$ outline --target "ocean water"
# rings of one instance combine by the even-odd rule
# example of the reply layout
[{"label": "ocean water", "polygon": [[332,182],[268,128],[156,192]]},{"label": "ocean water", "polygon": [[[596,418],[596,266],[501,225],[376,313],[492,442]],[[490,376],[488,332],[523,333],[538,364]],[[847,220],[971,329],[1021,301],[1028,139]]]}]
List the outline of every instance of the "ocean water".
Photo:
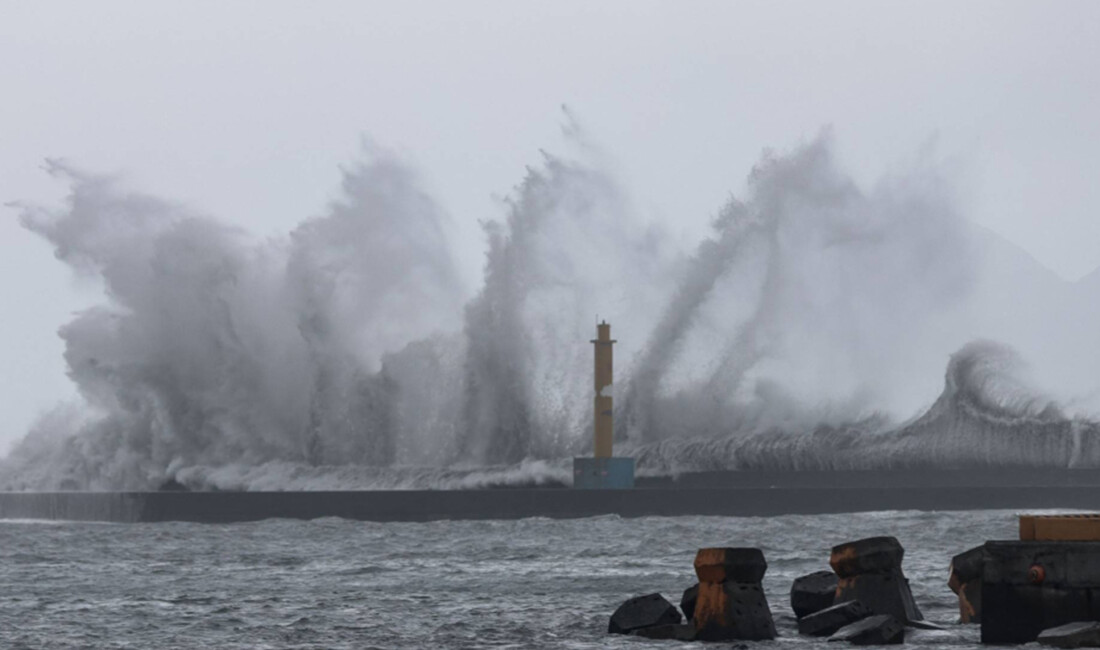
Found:
[{"label": "ocean water", "polygon": [[895,535],[907,550],[903,567],[926,619],[948,626],[946,631],[909,631],[906,643],[928,647],[977,648],[978,627],[957,625],[957,601],[946,585],[949,557],[988,539],[1013,539],[1018,535],[1015,513],[1009,511],[895,512],[761,518],[690,517],[625,519],[611,516],[587,519],[375,524],[332,519],[305,522],[285,520],[226,525],[176,523],[127,525],[63,522],[0,521],[0,648],[671,648],[700,646],[606,635],[607,617],[626,598],[656,591],[678,605],[681,591],[695,582],[691,563],[697,548],[705,546],[759,546],[770,564],[763,583],[781,638],[750,646],[824,649],[824,641],[799,638],[789,604],[789,587],[796,576],[825,568],[833,544],[874,535]]}]

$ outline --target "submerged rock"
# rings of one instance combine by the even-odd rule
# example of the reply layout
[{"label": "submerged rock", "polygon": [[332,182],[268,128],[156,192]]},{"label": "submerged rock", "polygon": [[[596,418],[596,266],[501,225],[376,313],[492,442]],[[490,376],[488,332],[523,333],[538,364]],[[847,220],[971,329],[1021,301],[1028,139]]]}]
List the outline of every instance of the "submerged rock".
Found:
[{"label": "submerged rock", "polygon": [[791,605],[796,617],[800,618],[827,608],[834,604],[838,578],[833,571],[819,571],[798,578],[793,582],[790,594]]},{"label": "submerged rock", "polygon": [[678,610],[662,596],[658,593],[654,593],[629,599],[619,606],[610,618],[608,629],[608,633],[617,634],[628,634],[641,629],[655,626],[681,623],[682,618]]}]

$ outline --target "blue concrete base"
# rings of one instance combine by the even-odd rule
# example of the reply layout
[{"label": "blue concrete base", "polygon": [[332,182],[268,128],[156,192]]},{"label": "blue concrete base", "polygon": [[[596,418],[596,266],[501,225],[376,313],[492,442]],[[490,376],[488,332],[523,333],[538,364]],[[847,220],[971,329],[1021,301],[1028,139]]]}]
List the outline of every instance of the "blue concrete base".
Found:
[{"label": "blue concrete base", "polygon": [[595,458],[586,457],[582,458],[574,458],[574,476],[573,487],[583,489],[630,489],[634,487],[634,459],[625,457]]}]

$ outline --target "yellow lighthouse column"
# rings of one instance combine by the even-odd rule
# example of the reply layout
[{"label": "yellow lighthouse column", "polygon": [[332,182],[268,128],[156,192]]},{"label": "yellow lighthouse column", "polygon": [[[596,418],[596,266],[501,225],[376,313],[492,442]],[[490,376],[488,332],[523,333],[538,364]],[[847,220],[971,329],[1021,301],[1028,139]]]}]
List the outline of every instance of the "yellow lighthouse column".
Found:
[{"label": "yellow lighthouse column", "polygon": [[599,458],[612,458],[613,436],[613,345],[616,341],[610,339],[610,325],[605,322],[597,324],[597,338],[591,341],[594,345],[594,360],[595,364],[594,381],[595,388],[594,407],[594,457]]},{"label": "yellow lighthouse column", "polygon": [[610,324],[601,321],[597,326],[597,338],[590,341],[594,346],[594,457],[575,457],[573,487],[581,489],[628,489],[634,487],[634,458],[612,456],[613,439],[613,344],[617,342],[610,338]]}]

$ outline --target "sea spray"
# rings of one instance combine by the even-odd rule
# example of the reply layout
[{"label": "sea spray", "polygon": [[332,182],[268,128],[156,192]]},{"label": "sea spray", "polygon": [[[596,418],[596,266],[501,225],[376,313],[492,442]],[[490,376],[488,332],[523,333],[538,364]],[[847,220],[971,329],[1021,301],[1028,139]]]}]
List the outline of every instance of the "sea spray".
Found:
[{"label": "sea spray", "polygon": [[1100,423],[1064,416],[1054,402],[1045,399],[1023,379],[1021,362],[1012,349],[991,341],[974,341],[950,357],[941,395],[923,414],[899,425],[883,415],[872,415],[858,420],[793,427],[745,428],[721,437],[669,440],[634,449],[642,475],[661,475],[710,470],[849,470],[899,468],[958,469],[984,467],[1100,467]]},{"label": "sea spray", "polygon": [[[691,254],[681,254],[661,229],[639,218],[619,181],[591,156],[544,156],[505,201],[503,219],[484,221],[488,244],[483,284],[471,300],[457,283],[442,210],[419,186],[416,175],[387,153],[372,148],[344,173],[340,200],[284,237],[260,241],[177,204],[125,191],[118,182],[51,162],[49,171],[72,187],[67,206],[56,210],[22,206],[22,223],[51,242],[60,260],[102,283],[106,300],[62,326],[66,363],[84,401],[45,414],[3,463],[0,486],[10,489],[150,489],[171,478],[194,489],[451,488],[568,483],[568,456],[589,452],[591,441],[591,339],[597,314],[616,325],[619,453],[637,455],[640,475],[728,469],[865,469],[889,467],[1100,466],[1097,423],[1064,414],[1025,382],[1010,347],[988,342],[965,343],[989,326],[972,306],[1000,314],[1004,305],[981,303],[977,287],[1000,270],[986,267],[985,241],[958,214],[934,167],[911,169],[863,189],[841,171],[827,134],[784,154],[767,153],[750,175],[745,191],[719,211],[711,234]],[[949,365],[941,396],[930,403],[945,361]]]},{"label": "sea spray", "polygon": [[[111,488],[154,486],[181,468],[199,464],[257,464],[277,460],[313,465],[339,463],[387,465],[395,460],[394,414],[399,388],[382,367],[384,357],[436,331],[459,328],[462,298],[443,231],[442,214],[419,188],[413,174],[383,152],[367,151],[363,162],[344,171],[343,193],[324,216],[306,221],[284,240],[254,243],[243,234],[180,206],[123,190],[110,179],[88,175],[56,162],[49,171],[72,186],[66,209],[23,208],[22,223],[54,244],[59,259],[102,282],[106,303],[82,313],[61,329],[70,374],[95,417],[79,426],[55,452],[53,484]],[[49,416],[38,427],[65,426]]]},{"label": "sea spray", "polygon": [[[745,199],[731,200],[714,224],[714,235],[701,243],[646,347],[623,407],[629,437],[642,441],[691,436],[720,436],[748,428],[806,428],[829,412],[844,419],[858,419],[868,411],[902,402],[914,392],[906,375],[916,368],[930,375],[953,343],[938,325],[964,303],[977,274],[968,233],[948,202],[921,182],[887,179],[866,193],[838,169],[827,134],[785,156],[767,155],[751,173]],[[844,403],[856,407],[843,415],[836,412]]]},{"label": "sea spray", "polygon": [[652,321],[653,308],[663,300],[671,283],[666,271],[673,257],[658,235],[632,213],[613,177],[583,162],[544,154],[543,165],[529,169],[523,182],[506,203],[507,215],[503,222],[491,221],[485,225],[488,241],[484,288],[466,308],[467,346],[463,450],[467,461],[486,464],[513,463],[527,457],[555,457],[587,451],[591,443],[591,382],[583,380],[591,374],[591,338],[597,313],[618,322],[625,344],[620,355],[620,372],[630,374],[630,362]]}]

